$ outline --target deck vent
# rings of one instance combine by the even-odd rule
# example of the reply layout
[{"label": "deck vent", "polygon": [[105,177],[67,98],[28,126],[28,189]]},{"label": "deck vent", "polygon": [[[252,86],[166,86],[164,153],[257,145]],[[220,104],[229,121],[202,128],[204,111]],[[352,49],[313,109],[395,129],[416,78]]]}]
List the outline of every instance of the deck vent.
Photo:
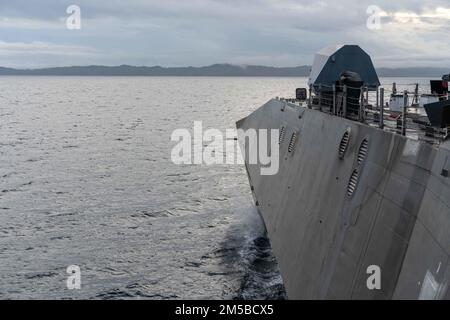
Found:
[{"label": "deck vent", "polygon": [[286,127],[284,126],[282,126],[279,133],[279,143],[280,145],[283,141],[284,142],[285,135],[286,131]]},{"label": "deck vent", "polygon": [[350,198],[352,196],[356,189],[358,183],[359,177],[359,173],[357,169],[356,169],[353,171],[348,184],[347,194]]},{"label": "deck vent", "polygon": [[364,161],[367,155],[369,143],[367,138],[365,138],[362,142],[359,149],[358,153],[357,160],[358,165],[362,164]]},{"label": "deck vent", "polygon": [[351,130],[347,129],[342,138],[339,147],[339,158],[342,159],[344,158],[345,153],[347,149],[350,138],[350,131]]},{"label": "deck vent", "polygon": [[293,132],[291,136],[291,137],[288,148],[288,152],[291,153],[294,151],[295,145],[297,138],[297,133],[295,132]]}]

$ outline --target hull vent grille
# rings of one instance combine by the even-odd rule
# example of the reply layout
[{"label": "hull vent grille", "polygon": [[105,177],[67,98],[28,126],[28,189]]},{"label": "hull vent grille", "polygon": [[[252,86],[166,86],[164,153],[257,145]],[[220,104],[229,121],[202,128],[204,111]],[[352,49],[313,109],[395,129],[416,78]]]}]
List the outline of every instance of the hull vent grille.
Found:
[{"label": "hull vent grille", "polygon": [[297,135],[296,132],[294,132],[291,137],[288,148],[288,152],[291,153],[293,152],[295,148],[295,144],[297,139]]},{"label": "hull vent grille", "polygon": [[284,141],[286,130],[285,126],[282,126],[279,133],[279,144],[283,143]]},{"label": "hull vent grille", "polygon": [[347,194],[350,198],[352,196],[356,189],[358,183],[359,177],[359,173],[357,169],[356,169],[353,171],[348,184]]},{"label": "hull vent grille", "polygon": [[350,133],[348,129],[344,134],[341,140],[339,147],[339,158],[342,159],[344,158],[345,153],[347,149],[350,138]]},{"label": "hull vent grille", "polygon": [[358,165],[362,164],[367,156],[369,143],[367,138],[365,138],[362,142],[359,149],[357,159]]}]

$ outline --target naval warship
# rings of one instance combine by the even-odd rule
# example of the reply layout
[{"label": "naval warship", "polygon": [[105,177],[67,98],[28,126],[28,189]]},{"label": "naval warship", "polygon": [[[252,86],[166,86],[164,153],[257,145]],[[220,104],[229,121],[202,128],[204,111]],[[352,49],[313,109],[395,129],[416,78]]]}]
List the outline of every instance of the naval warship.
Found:
[{"label": "naval warship", "polygon": [[[295,99],[274,98],[237,123],[239,141],[255,203],[264,221],[289,299],[449,299],[450,263],[449,259],[450,239],[450,138],[450,101],[448,97],[448,76],[430,83],[434,92],[420,95],[417,90],[400,92],[382,87],[369,55],[357,45],[341,45],[323,49],[316,54],[309,78],[309,88],[297,88]],[[272,175],[261,175],[261,164],[248,162],[248,145],[245,133],[248,129],[276,130],[279,150],[279,171]],[[369,278],[378,271],[379,285],[369,286]]]}]

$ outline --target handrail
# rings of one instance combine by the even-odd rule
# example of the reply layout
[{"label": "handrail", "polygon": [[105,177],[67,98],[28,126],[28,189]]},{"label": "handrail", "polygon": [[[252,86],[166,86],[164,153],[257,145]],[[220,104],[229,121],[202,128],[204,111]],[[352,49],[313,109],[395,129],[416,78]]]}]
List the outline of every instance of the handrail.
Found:
[{"label": "handrail", "polygon": [[[386,88],[381,85],[375,88],[369,88],[368,86],[356,87],[348,85],[335,84],[331,85],[327,84],[320,84],[310,85],[309,92],[308,107],[313,108],[338,116],[370,124],[376,123],[377,127],[398,133],[402,135],[413,132],[417,129],[419,122],[415,123],[416,119],[420,119],[425,116],[417,112],[420,96],[426,93],[420,91],[418,83],[412,83],[413,88],[397,88],[403,84],[395,84],[392,88]],[[385,109],[390,99],[398,99],[399,111]],[[446,94],[431,94],[427,93],[428,96],[433,96],[438,98],[449,97],[448,93]],[[397,119],[393,118],[392,115],[398,115]],[[391,89],[397,90],[397,94]]]}]

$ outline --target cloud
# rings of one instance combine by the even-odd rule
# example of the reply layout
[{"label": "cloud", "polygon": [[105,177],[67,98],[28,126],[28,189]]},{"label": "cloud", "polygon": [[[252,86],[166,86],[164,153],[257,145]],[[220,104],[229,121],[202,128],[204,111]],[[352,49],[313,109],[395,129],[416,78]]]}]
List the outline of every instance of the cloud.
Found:
[{"label": "cloud", "polygon": [[75,55],[82,56],[95,54],[99,53],[95,49],[88,47],[70,45],[54,44],[45,42],[35,41],[29,43],[19,42],[10,42],[0,41],[0,55],[8,55],[12,54],[17,55],[39,54],[56,55]]},{"label": "cloud", "polygon": [[[20,68],[24,68],[45,67],[49,65],[56,66],[76,65],[80,60],[84,64],[90,64],[90,61],[100,63],[107,60],[107,55],[91,47],[66,44],[58,44],[38,41],[26,42],[10,42],[0,41],[0,61],[6,61],[5,66]],[[51,65],[47,62],[51,60]]]},{"label": "cloud", "polygon": [[64,19],[47,20],[43,19],[35,19],[15,17],[8,17],[0,16],[0,28],[3,29],[60,29],[65,28],[65,23]]},{"label": "cloud", "polygon": [[[391,1],[383,0],[342,1],[321,0],[317,1],[303,0],[136,0],[131,2],[115,0],[77,0],[81,8],[82,30],[70,31],[65,28],[66,8],[74,2],[70,0],[43,0],[32,2],[25,0],[3,0],[0,4],[0,40],[5,42],[30,44],[42,42],[52,46],[51,50],[29,46],[30,56],[33,51],[39,52],[39,64],[52,65],[65,62],[75,64],[92,63],[178,66],[193,65],[197,66],[215,63],[259,64],[285,66],[308,64],[312,62],[313,54],[321,48],[332,44],[343,43],[359,44],[372,55],[379,66],[422,66],[426,63],[435,66],[450,65],[450,61],[443,52],[448,52],[450,48],[447,40],[450,21],[450,6],[447,0],[403,0]],[[381,30],[371,31],[366,26],[367,6],[377,4],[383,11]],[[2,60],[20,64],[20,59],[12,56],[7,59],[7,51],[0,49]],[[29,63],[22,51],[23,63]],[[71,50],[80,54],[68,55]]]}]

